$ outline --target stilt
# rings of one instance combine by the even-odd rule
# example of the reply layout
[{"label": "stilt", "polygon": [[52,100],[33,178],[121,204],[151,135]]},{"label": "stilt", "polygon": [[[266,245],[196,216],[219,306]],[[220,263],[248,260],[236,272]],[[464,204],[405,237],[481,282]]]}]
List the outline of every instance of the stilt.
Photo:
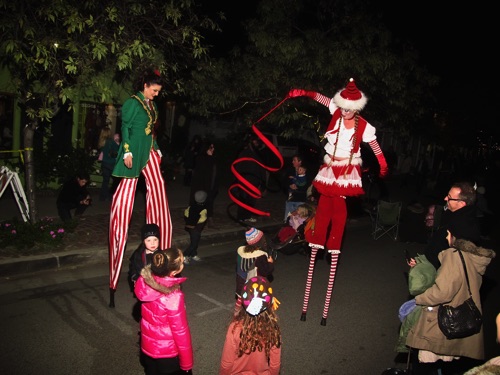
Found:
[{"label": "stilt", "polygon": [[110,299],[109,306],[110,308],[114,308],[115,306],[114,296],[115,290],[111,288],[110,289]]}]

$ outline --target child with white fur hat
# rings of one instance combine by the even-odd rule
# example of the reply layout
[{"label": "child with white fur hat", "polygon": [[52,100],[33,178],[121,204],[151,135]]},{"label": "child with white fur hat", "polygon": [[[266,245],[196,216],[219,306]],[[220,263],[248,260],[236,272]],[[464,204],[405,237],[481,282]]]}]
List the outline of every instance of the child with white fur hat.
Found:
[{"label": "child with white fur hat", "polygon": [[236,280],[236,290],[235,299],[236,297],[235,314],[239,311],[242,302],[241,297],[242,290],[245,283],[249,278],[256,276],[262,276],[272,280],[272,274],[274,270],[274,258],[267,252],[269,251],[267,239],[263,232],[255,228],[251,228],[245,232],[245,236],[247,244],[239,247],[237,251]]}]

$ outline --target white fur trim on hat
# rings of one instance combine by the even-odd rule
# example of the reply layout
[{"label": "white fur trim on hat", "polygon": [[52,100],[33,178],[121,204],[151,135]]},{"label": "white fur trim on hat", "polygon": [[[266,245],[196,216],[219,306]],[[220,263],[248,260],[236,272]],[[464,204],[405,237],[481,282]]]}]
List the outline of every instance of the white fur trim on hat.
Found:
[{"label": "white fur trim on hat", "polygon": [[359,111],[363,109],[367,102],[367,98],[357,87],[352,77],[349,82],[344,89],[339,90],[333,98],[335,105],[340,108]]}]

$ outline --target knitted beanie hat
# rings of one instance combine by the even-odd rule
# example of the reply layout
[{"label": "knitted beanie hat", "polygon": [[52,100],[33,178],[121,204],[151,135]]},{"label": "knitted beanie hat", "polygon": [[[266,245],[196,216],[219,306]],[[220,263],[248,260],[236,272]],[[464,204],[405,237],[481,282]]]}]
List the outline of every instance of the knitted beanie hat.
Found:
[{"label": "knitted beanie hat", "polygon": [[144,240],[149,237],[152,236],[156,237],[156,238],[160,239],[160,230],[157,224],[145,224],[142,229],[142,240]]},{"label": "knitted beanie hat", "polygon": [[245,233],[247,243],[250,245],[253,245],[257,243],[263,236],[263,232],[255,228],[252,228]]},{"label": "knitted beanie hat", "polygon": [[350,78],[349,82],[344,89],[338,91],[334,96],[333,100],[337,107],[344,109],[353,110],[359,111],[363,109],[367,102],[367,98],[357,87],[355,83],[353,78]]},{"label": "knitted beanie hat", "polygon": [[259,276],[255,276],[246,281],[243,288],[242,295],[242,305],[248,314],[255,316],[273,306],[273,291],[269,281],[265,277]]},{"label": "knitted beanie hat", "polygon": [[207,198],[207,193],[204,191],[200,190],[196,192],[194,196],[195,202],[201,204],[205,202]]}]

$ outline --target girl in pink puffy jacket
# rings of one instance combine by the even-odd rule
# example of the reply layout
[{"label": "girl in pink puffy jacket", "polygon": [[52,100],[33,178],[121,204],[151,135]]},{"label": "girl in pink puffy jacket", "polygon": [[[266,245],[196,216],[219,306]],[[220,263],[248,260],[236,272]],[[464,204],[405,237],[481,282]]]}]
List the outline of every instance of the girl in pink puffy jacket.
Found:
[{"label": "girl in pink puffy jacket", "polygon": [[183,255],[181,250],[176,248],[170,248],[163,251],[158,249],[153,255],[151,265],[144,267],[139,278],[135,284],[134,291],[138,299],[143,302],[141,306],[141,348],[146,375],[173,374],[185,373],[192,374],[193,360],[193,353],[190,329],[188,324],[184,298],[184,294],[181,290],[181,285],[187,278],[177,276],[183,271]]}]

